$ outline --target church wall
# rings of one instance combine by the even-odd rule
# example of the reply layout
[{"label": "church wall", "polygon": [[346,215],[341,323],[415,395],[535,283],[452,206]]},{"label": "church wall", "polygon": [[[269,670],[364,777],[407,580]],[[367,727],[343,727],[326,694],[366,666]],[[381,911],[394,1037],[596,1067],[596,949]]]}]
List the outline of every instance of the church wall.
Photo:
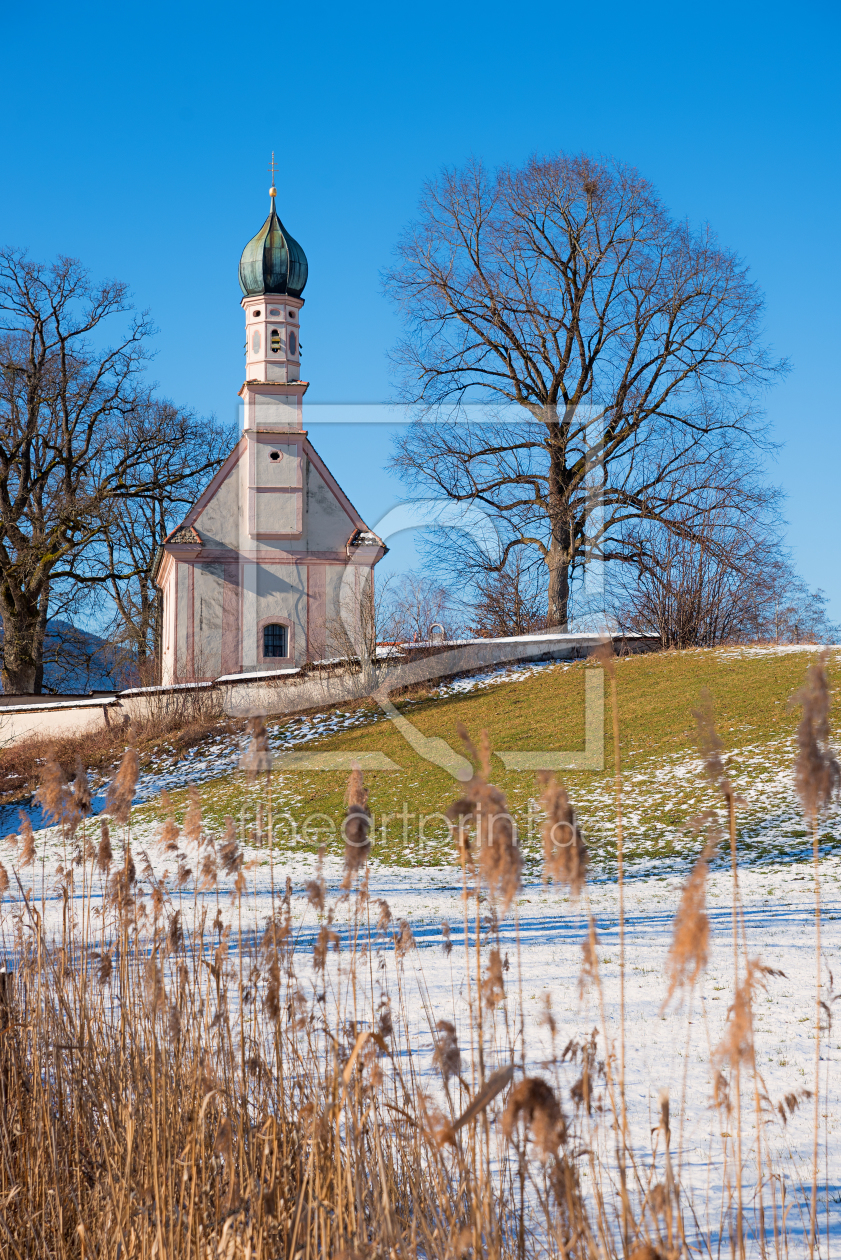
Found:
[{"label": "church wall", "polygon": [[319,660],[325,658],[327,642],[326,627],[327,606],[326,599],[326,565],[309,564],[307,568],[307,592],[308,598],[307,621],[307,654],[309,660]]},{"label": "church wall", "polygon": [[[260,488],[277,488],[290,489],[300,487],[301,481],[299,445],[302,443],[300,438],[294,442],[283,442],[278,434],[259,434],[257,439],[249,443],[249,457],[252,462],[251,485]],[[271,456],[280,456],[276,460]]]},{"label": "church wall", "polygon": [[[257,613],[258,633],[265,623],[273,619],[289,623],[290,637],[290,654],[295,663],[303,663],[306,659],[307,625],[307,578],[306,565],[281,565],[259,566]],[[261,633],[254,637],[259,641],[255,644],[258,666],[275,667],[278,663],[277,657],[266,662],[262,656]]]},{"label": "church wall", "polygon": [[217,490],[213,497],[196,519],[195,525],[206,546],[235,549],[239,547],[242,524],[240,513],[239,478],[234,470]]},{"label": "church wall", "polygon": [[300,504],[300,492],[285,493],[252,491],[253,518],[249,524],[255,535],[264,536],[272,533],[289,534],[300,534],[302,527]]},{"label": "church wall", "polygon": [[[216,480],[203,497],[201,509],[189,518],[202,543],[179,538],[170,575],[163,578],[165,604],[172,627],[171,648],[164,653],[165,680],[182,682],[258,670],[340,655],[348,650],[348,638],[341,630],[340,590],[347,561],[347,540],[360,521],[308,455],[303,438],[261,433],[254,440],[249,433],[240,442],[224,480]],[[263,627],[275,621],[287,626],[290,650],[288,658],[263,658]]]},{"label": "church wall", "polygon": [[353,527],[353,523],[310,460],[306,460],[306,491],[305,524],[308,550],[318,552],[344,550]]},{"label": "church wall", "polygon": [[307,566],[295,564],[275,564],[267,565],[248,563],[243,566],[242,616],[242,667],[243,671],[266,668],[276,668],[283,664],[283,658],[262,658],[262,627],[273,620],[287,626],[289,634],[290,660],[300,664],[306,660],[307,642]]},{"label": "church wall", "polygon": [[175,638],[176,618],[176,565],[168,556],[165,571],[165,579],[162,583],[163,607],[161,678],[162,683],[171,683],[174,679],[176,648]]},{"label": "church wall", "polygon": [[223,597],[222,654],[221,668],[224,674],[238,673],[241,668],[241,615],[240,566],[238,561],[224,564],[225,582]]},{"label": "church wall", "polygon": [[207,679],[215,677],[222,673],[222,641],[225,575],[225,565],[217,563],[205,563],[193,565],[194,577],[193,610],[194,626],[193,670],[195,679]]},{"label": "church wall", "polygon": [[177,599],[175,634],[176,676],[178,681],[191,680],[192,618],[192,595],[193,591],[192,574],[192,565],[176,564],[175,588]]},{"label": "church wall", "polygon": [[331,565],[326,567],[325,603],[327,634],[327,656],[336,655],[343,655],[347,650],[347,639],[340,628],[341,622],[340,594],[345,567],[341,565]]}]

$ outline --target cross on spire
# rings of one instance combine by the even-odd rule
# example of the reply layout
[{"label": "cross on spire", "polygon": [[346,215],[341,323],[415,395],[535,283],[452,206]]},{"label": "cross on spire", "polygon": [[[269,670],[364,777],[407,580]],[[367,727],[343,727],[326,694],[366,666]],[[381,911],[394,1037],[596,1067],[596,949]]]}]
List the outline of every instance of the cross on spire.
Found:
[{"label": "cross on spire", "polygon": [[274,151],[272,151],[272,155],[271,164],[269,169],[271,174],[272,183],[269,191],[271,199],[276,196],[275,175],[276,170],[280,168],[278,164],[276,167]]}]

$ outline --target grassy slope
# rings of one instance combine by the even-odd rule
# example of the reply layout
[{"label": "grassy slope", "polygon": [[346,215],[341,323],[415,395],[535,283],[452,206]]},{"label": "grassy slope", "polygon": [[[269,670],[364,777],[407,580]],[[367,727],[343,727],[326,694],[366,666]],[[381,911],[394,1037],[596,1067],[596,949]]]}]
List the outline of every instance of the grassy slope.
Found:
[{"label": "grassy slope", "polygon": [[[713,694],[719,733],[731,757],[736,782],[749,798],[741,816],[744,834],[756,834],[771,815],[778,815],[778,835],[800,835],[784,773],[791,762],[791,741],[798,713],[787,704],[814,653],[735,658],[728,652],[695,651],[626,658],[617,664],[622,759],[625,778],[629,849],[637,857],[675,854],[686,848],[686,823],[700,808],[716,803],[697,765],[693,709],[704,686]],[[456,726],[462,722],[474,737],[486,729],[496,750],[581,749],[584,741],[584,670],[594,665],[580,662],[513,683],[498,685],[466,695],[418,700],[398,706],[423,734],[441,736],[461,752]],[[402,770],[369,774],[370,806],[375,818],[377,857],[403,863],[450,860],[443,818],[429,817],[419,841],[418,810],[429,816],[441,813],[455,797],[459,786],[449,775],[419,758],[387,720],[377,720],[372,710],[372,725],[318,741],[318,751],[385,752]],[[277,835],[288,833],[294,820],[298,844],[311,848],[330,836],[326,820],[316,821],[305,840],[299,834],[305,816],[316,812],[340,821],[345,776],[329,771],[274,775]],[[611,858],[613,825],[613,747],[608,713],[604,772],[568,772],[565,777],[586,831],[604,859]],[[539,841],[539,815],[533,802],[539,791],[532,773],[508,772],[495,757],[494,775],[518,821],[527,854],[535,855]],[[205,812],[219,824],[226,813],[253,812],[255,806],[240,774],[202,787]],[[174,794],[180,815],[184,794]]]}]

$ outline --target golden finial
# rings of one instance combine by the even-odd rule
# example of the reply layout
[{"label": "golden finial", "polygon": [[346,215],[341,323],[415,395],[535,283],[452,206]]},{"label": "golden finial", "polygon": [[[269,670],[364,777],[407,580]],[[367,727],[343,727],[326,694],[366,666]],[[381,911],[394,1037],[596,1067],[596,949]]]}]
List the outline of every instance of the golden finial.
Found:
[{"label": "golden finial", "polygon": [[270,171],[272,179],[272,183],[268,193],[273,200],[276,197],[277,191],[275,184],[275,172],[280,166],[276,167],[274,151],[272,151],[272,157]]}]

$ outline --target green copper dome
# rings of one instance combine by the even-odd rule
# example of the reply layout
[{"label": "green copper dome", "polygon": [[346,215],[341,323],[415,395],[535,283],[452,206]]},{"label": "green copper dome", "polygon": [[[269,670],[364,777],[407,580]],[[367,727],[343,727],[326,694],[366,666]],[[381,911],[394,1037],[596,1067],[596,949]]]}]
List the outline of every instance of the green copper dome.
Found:
[{"label": "green copper dome", "polygon": [[306,284],[308,272],[307,260],[302,248],[285,229],[276,212],[273,196],[272,207],[268,217],[258,232],[246,246],[242,254],[239,266],[239,282],[244,296],[272,294],[300,297]]}]

